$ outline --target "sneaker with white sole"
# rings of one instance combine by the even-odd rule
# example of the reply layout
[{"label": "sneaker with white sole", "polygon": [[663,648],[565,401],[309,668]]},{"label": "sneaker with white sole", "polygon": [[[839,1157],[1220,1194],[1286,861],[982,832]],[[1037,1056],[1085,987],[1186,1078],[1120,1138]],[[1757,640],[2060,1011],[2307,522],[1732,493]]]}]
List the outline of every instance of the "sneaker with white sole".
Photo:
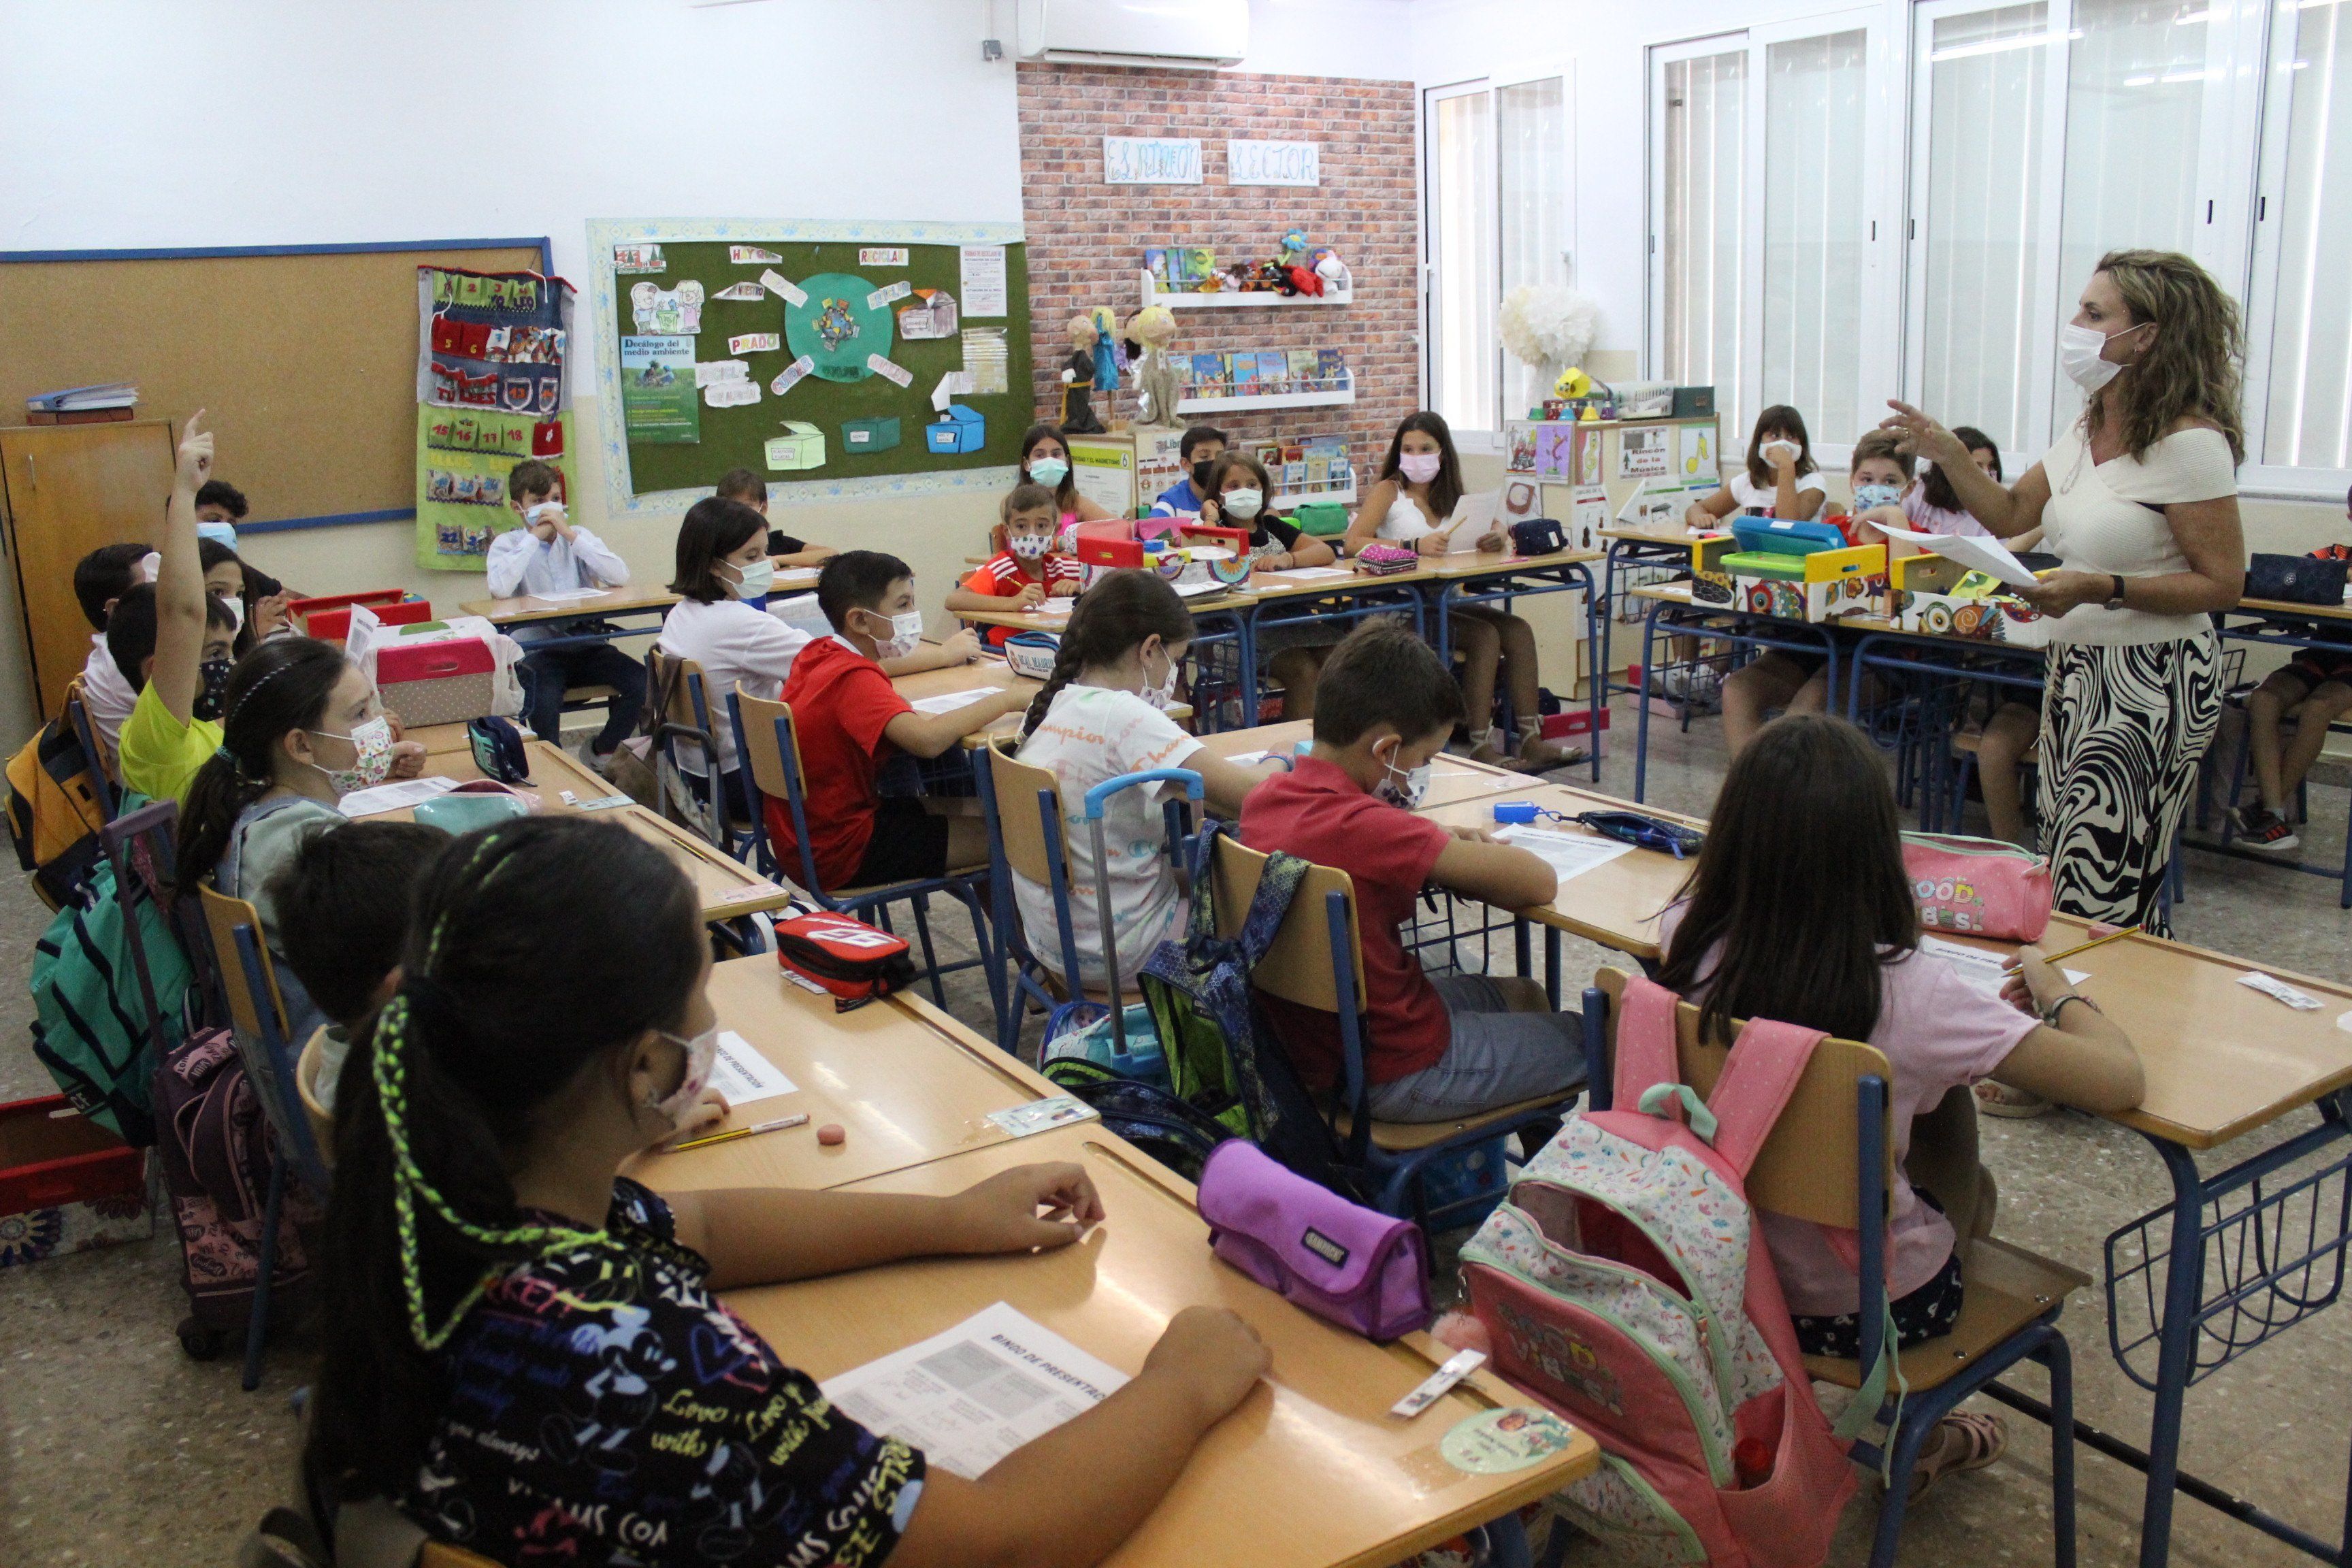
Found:
[{"label": "sneaker with white sole", "polygon": [[2233,813],[2239,828],[2239,837],[2248,847],[2265,853],[2288,853],[2299,847],[2299,837],[2282,816],[2258,805],[2239,809]]}]

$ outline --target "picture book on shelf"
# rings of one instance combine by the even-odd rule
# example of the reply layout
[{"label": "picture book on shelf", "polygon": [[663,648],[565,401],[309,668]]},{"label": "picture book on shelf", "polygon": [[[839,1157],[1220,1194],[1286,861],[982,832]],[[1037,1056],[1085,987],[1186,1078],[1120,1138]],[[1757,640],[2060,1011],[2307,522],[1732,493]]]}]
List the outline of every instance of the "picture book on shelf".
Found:
[{"label": "picture book on shelf", "polygon": [[1294,390],[1289,384],[1287,354],[1283,351],[1262,351],[1256,354],[1258,380],[1262,393],[1284,393]]},{"label": "picture book on shelf", "polygon": [[1171,257],[1176,254],[1168,247],[1151,247],[1144,249],[1144,268],[1151,277],[1156,287],[1165,288],[1172,281]]},{"label": "picture book on shelf", "polygon": [[1308,349],[1294,349],[1287,352],[1289,378],[1294,391],[1317,390],[1320,374],[1318,351]]},{"label": "picture book on shelf", "polygon": [[1214,254],[1213,248],[1198,247],[1171,247],[1171,281],[1181,286],[1196,286],[1214,271]]},{"label": "picture book on shelf", "polygon": [[1231,384],[1231,374],[1225,355],[1220,353],[1198,352],[1190,354],[1192,384],[1197,388],[1220,392]]},{"label": "picture book on shelf", "polygon": [[1336,390],[1345,385],[1347,381],[1347,370],[1342,351],[1336,349],[1323,349],[1317,351],[1316,378],[1320,389]]}]

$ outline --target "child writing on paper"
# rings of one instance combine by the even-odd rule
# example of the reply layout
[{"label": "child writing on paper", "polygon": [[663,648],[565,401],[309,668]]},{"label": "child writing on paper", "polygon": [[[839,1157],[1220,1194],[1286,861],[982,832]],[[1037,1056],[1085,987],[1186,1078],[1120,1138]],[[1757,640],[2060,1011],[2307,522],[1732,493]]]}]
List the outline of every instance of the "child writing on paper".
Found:
[{"label": "child writing on paper", "polygon": [[[1880,753],[1859,731],[1837,719],[1804,714],[1773,721],[1731,763],[1716,803],[1704,847],[1684,889],[1661,923],[1666,954],[1658,981],[1702,1007],[1701,1037],[1729,1041],[1739,1019],[1769,1018],[1874,1045],[1888,1058],[1895,1160],[1910,1178],[1894,1183],[1885,1285],[1900,1347],[1948,1332],[1959,1315],[1966,1281],[1956,1240],[1989,1235],[1996,1194],[1977,1159],[1969,1086],[1992,1075],[2094,1113],[2110,1114],[2139,1104],[2144,1077],[2133,1042],[2030,946],[2000,997],[1975,988],[1948,962],[1920,950],[1921,926],[1903,858],[1899,814]],[[1857,1355],[1859,1279],[1821,1226],[1765,1213],[1758,1219],[1807,1354]],[[1990,1463],[2006,1439],[1997,1417],[1969,1413],[1948,1417],[1918,1464],[1924,1479]],[[1932,1114],[1937,1137],[1914,1142],[1914,1121]],[[1792,853],[1792,845],[1832,845],[1836,854]]]},{"label": "child writing on paper", "polygon": [[[838,552],[832,546],[807,542],[771,528],[767,541],[768,551],[778,571],[819,566]],[[767,518],[769,511],[768,489],[764,479],[751,469],[739,467],[727,472],[719,480],[715,491],[717,498],[740,501]]]},{"label": "child writing on paper", "polygon": [[[1124,569],[1105,574],[1080,601],[1062,636],[1053,673],[1028,708],[1017,760],[1052,771],[1058,779],[1066,833],[1073,931],[1084,986],[1106,984],[1098,890],[1108,886],[1116,948],[1129,982],[1158,942],[1181,933],[1186,910],[1165,844],[1160,784],[1122,792],[1107,807],[1104,843],[1111,860],[1106,875],[1094,867],[1092,834],[1079,822],[1087,790],[1123,773],[1168,767],[1186,767],[1201,773],[1209,805],[1228,819],[1240,813],[1244,796],[1274,769],[1249,770],[1210,755],[1166,715],[1193,631],[1192,617],[1173,588],[1154,572]],[[1014,896],[1034,952],[1058,973],[1062,965],[1052,889],[1015,874]]]},{"label": "child writing on paper", "polygon": [[[1000,521],[991,534],[992,557],[945,595],[945,608],[952,613],[1039,608],[1050,598],[1077,595],[1085,585],[1086,571],[1074,556],[1054,551],[1058,527],[1055,493],[1039,484],[1020,483],[1005,495],[1000,505]],[[1013,634],[1010,627],[988,627],[986,641],[999,647]]]},{"label": "child writing on paper", "polygon": [[[1572,1090],[1584,1078],[1580,1016],[1549,1011],[1542,988],[1532,982],[1462,973],[1432,980],[1399,937],[1428,884],[1500,909],[1521,910],[1549,904],[1558,893],[1557,873],[1541,858],[1474,827],[1446,827],[1416,814],[1436,757],[1461,715],[1461,694],[1432,650],[1407,626],[1379,618],[1359,625],[1323,665],[1310,754],[1248,795],[1239,824],[1244,843],[1259,851],[1283,851],[1349,873],[1353,879],[1364,973],[1365,1063],[1370,1115],[1385,1121],[1440,1122],[1520,1100]],[[1335,1016],[1261,995],[1275,1030],[1308,1088],[1328,1089],[1340,1082],[1344,1058]]]},{"label": "child writing on paper", "polygon": [[[508,503],[520,516],[523,526],[499,534],[490,542],[486,563],[488,591],[496,599],[530,594],[559,595],[627,585],[631,576],[627,564],[589,530],[572,524],[559,496],[562,479],[551,464],[529,458],[513,466],[508,483]],[[518,668],[530,729],[542,740],[561,744],[564,693],[572,687],[603,684],[614,689],[604,724],[583,751],[583,758],[601,773],[609,771],[614,752],[635,731],[646,689],[644,664],[607,640],[546,646],[607,630],[604,623],[591,620],[559,620],[515,626],[511,633],[527,651]]]},{"label": "child writing on paper", "polygon": [[[1463,660],[1463,682],[1471,758],[1534,773],[1571,765],[1586,756],[1580,748],[1559,748],[1543,739],[1537,720],[1540,708],[1540,679],[1533,629],[1525,619],[1486,605],[1462,605],[1449,613],[1449,634]],[[1454,547],[1448,529],[1464,491],[1460,463],[1445,420],[1423,409],[1405,416],[1396,429],[1374,485],[1347,531],[1342,552],[1354,555],[1374,539],[1409,544],[1424,555],[1444,554]],[[1523,729],[1517,756],[1507,755],[1496,743],[1491,718],[1498,677],[1507,679],[1515,714]],[[1477,549],[1500,550],[1506,541],[1492,531],[1477,541]]]},{"label": "child writing on paper", "polygon": [[[1199,521],[1202,525],[1246,531],[1255,569],[1268,572],[1328,565],[1338,558],[1329,542],[1305,534],[1286,520],[1269,511],[1273,483],[1262,463],[1248,452],[1234,451],[1223,454],[1211,468],[1208,491],[1199,509]],[[1310,720],[1313,716],[1314,694],[1322,662],[1338,638],[1313,620],[1263,620],[1257,627],[1256,656],[1284,690],[1284,719]]]},{"label": "child writing on paper", "polygon": [[397,992],[354,1042],[338,1091],[335,1179],[324,1225],[321,1331],[303,1470],[328,1510],[380,1500],[436,1541],[504,1562],[799,1563],[920,1568],[993,1563],[1083,1568],[1106,1557],[1152,1511],[1207,1432],[1251,1394],[1269,1362],[1265,1346],[1234,1313],[1195,1306],[1171,1319],[1130,1384],[967,1481],[850,1417],[720,1300],[720,1292],[923,1257],[1026,1253],[1068,1246],[1105,1215],[1092,1181],[1078,1164],[1016,1166],[946,1197],[742,1186],[658,1195],[625,1173],[711,1107],[705,1088],[720,1024],[708,992],[711,956],[693,888],[667,854],[614,824],[542,816],[459,837],[436,858],[418,889]]},{"label": "child writing on paper", "polygon": [[1685,521],[1693,530],[1714,530],[1733,512],[1757,512],[1779,519],[1811,521],[1820,511],[1827,496],[1811,452],[1809,436],[1801,414],[1791,405],[1769,405],[1759,414],[1748,443],[1744,467],[1723,488],[1688,507]]}]

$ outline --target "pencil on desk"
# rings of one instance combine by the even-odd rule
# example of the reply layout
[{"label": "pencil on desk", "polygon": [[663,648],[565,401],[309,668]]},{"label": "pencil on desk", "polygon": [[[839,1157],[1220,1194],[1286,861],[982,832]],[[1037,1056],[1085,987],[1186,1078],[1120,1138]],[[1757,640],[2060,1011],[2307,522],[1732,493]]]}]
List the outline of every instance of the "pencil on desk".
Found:
[{"label": "pencil on desk", "polygon": [[2136,924],[2114,931],[2055,953],[2044,955],[2044,963],[2054,963],[2079,954],[2091,949],[2137,932],[2143,928]]},{"label": "pencil on desk", "polygon": [[674,1145],[671,1152],[681,1152],[771,1131],[788,1129],[805,1124],[811,1119],[807,1113],[800,1113],[745,1127],[720,1131]]}]

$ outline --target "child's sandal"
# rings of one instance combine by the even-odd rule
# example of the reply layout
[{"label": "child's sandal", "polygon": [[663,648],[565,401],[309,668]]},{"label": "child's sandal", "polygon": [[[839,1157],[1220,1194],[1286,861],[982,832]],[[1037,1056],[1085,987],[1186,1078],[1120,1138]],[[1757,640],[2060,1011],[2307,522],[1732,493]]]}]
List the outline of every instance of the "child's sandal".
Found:
[{"label": "child's sandal", "polygon": [[1913,1472],[1907,1495],[1908,1500],[1916,1501],[1943,1476],[1985,1468],[2000,1458],[2007,1445],[2006,1425],[1996,1415],[1973,1412],[1963,1412],[1946,1416],[1937,1426],[1939,1440],[1933,1452],[1924,1455]]}]

